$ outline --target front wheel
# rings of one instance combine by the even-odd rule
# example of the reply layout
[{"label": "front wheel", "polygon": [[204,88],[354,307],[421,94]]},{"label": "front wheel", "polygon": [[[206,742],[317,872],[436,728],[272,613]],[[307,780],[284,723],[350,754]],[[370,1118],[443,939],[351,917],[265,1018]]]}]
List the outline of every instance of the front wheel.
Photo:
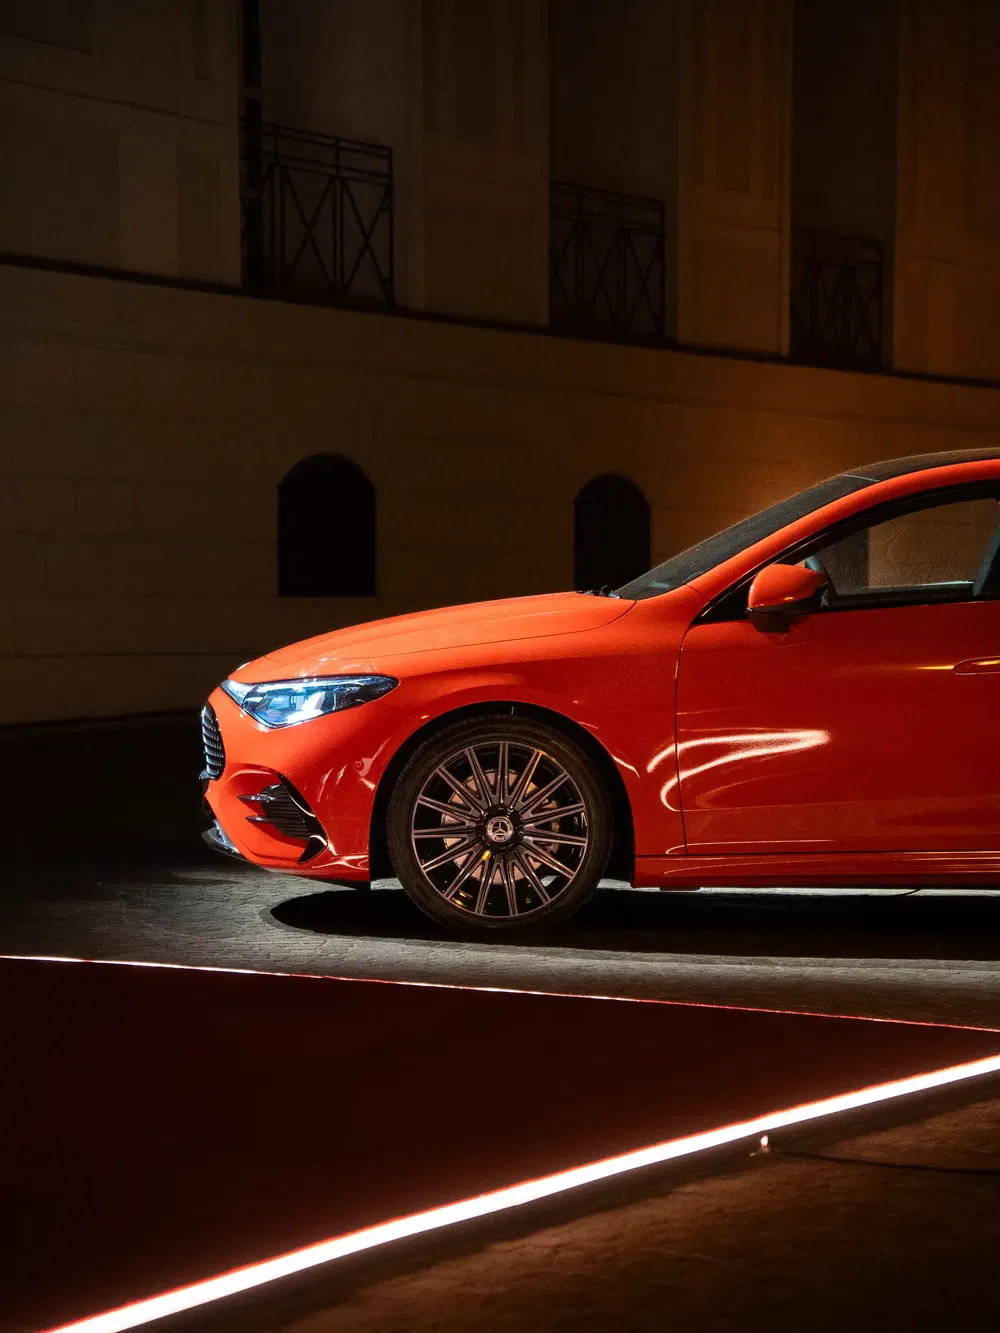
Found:
[{"label": "front wheel", "polygon": [[427,915],[448,928],[504,937],[553,926],[570,917],[594,891],[607,864],[612,834],[611,806],[599,775],[584,752],[555,729],[533,720],[485,715],[456,723],[429,739],[412,756],[397,781],[388,808],[388,847],[395,872],[408,895]]}]

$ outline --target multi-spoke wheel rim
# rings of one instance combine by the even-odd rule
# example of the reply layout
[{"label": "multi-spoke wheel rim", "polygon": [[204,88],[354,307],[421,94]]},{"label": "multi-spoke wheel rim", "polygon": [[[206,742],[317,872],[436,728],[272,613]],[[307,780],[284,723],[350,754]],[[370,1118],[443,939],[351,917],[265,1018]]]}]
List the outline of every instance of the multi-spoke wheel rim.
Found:
[{"label": "multi-spoke wheel rim", "polygon": [[453,752],[428,775],[415,801],[411,821],[411,846],[426,882],[442,899],[459,909],[477,917],[522,917],[540,911],[567,891],[581,869],[590,843],[586,804],[575,780],[563,765],[545,750],[526,743],[499,740],[476,742]]}]

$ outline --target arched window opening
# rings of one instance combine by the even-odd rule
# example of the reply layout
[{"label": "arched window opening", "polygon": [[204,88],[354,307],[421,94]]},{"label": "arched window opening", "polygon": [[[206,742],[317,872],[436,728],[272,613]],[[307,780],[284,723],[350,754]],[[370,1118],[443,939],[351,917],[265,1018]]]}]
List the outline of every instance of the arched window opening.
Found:
[{"label": "arched window opening", "polygon": [[617,588],[650,568],[650,516],[648,503],[640,490],[626,478],[613,474],[604,474],[589,481],[577,495],[574,507],[574,576],[576,589]]},{"label": "arched window opening", "polygon": [[357,465],[343,456],[320,454],[301,460],[284,476],[278,488],[278,596],[345,597],[373,596],[376,589],[376,499],[373,485]]}]

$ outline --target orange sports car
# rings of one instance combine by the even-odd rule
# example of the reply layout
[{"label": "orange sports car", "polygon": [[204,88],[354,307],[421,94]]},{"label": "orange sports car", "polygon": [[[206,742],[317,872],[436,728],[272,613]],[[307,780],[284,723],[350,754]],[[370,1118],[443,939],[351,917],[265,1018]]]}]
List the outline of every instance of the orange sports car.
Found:
[{"label": "orange sports car", "polygon": [[620,588],[526,597],[416,613],[332,632],[261,657],[224,680],[204,709],[205,793],[216,823],[205,837],[218,848],[270,869],[356,884],[394,873],[414,902],[442,926],[505,936],[562,922],[584,902],[606,874],[643,886],[992,883],[1000,880],[1000,752],[990,735],[1000,696],[1000,453],[979,450],[914,457],[858,467],[793,496],[683,552]]}]

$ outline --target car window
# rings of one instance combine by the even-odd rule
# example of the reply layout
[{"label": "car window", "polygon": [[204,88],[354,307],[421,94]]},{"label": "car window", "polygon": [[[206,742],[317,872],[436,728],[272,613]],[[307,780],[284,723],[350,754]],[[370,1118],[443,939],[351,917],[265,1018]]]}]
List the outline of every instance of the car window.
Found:
[{"label": "car window", "polygon": [[872,478],[844,474],[826,480],[753,515],[689,548],[616,590],[616,596],[643,600],[670,591],[704,574],[733,556],[820,508],[873,484]]},{"label": "car window", "polygon": [[831,586],[826,601],[831,606],[842,600],[875,600],[894,593],[912,599],[924,594],[939,598],[970,596],[982,571],[1000,515],[997,498],[983,497],[938,504],[897,515],[869,525],[813,551],[804,563],[825,573]]}]

